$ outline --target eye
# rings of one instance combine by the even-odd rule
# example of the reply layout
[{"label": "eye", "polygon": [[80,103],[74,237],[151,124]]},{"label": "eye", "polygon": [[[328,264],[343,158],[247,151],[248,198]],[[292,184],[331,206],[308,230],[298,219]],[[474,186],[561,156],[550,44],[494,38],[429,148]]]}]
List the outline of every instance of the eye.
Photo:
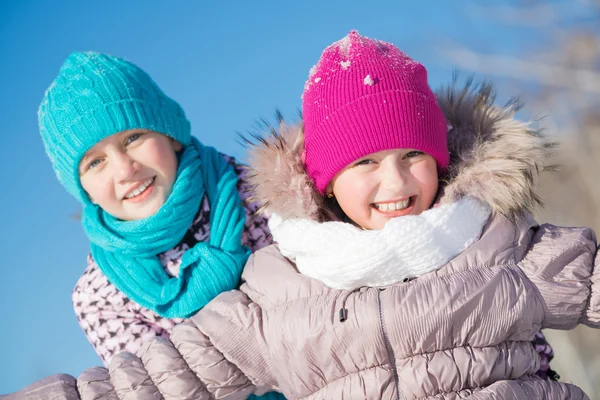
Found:
[{"label": "eye", "polygon": [[125,142],[125,145],[127,145],[139,139],[142,135],[142,133],[136,132],[137,133],[132,133],[132,134],[128,136]]},{"label": "eye", "polygon": [[423,152],[419,151],[410,151],[403,157],[406,158],[410,158],[419,156],[424,154]]},{"label": "eye", "polygon": [[370,159],[364,159],[355,163],[354,166],[359,166],[364,165],[375,164],[376,162],[374,160]]},{"label": "eye", "polygon": [[93,160],[88,164],[86,169],[89,170],[90,170],[99,166],[102,160],[98,158]]}]

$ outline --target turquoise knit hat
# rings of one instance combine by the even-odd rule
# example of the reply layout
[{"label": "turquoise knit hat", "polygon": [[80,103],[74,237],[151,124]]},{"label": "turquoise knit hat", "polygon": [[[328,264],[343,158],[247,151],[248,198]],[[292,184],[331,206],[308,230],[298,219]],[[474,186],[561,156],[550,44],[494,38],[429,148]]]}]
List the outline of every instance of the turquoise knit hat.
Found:
[{"label": "turquoise knit hat", "polygon": [[119,132],[132,129],[149,129],[168,135],[185,146],[191,143],[191,128],[183,110],[177,102],[167,96],[163,92],[147,73],[135,65],[123,59],[93,52],[76,52],[69,55],[60,70],[59,74],[46,92],[38,110],[38,124],[45,148],[57,177],[66,190],[83,204],[89,203],[89,198],[81,186],[78,171],[79,164],[86,151],[105,138]]}]

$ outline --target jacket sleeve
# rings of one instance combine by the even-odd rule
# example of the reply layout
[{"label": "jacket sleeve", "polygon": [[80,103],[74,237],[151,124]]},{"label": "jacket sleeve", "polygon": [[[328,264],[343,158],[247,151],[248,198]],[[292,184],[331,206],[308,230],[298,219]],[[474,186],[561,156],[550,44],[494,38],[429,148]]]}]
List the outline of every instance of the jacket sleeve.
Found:
[{"label": "jacket sleeve", "polygon": [[262,338],[261,309],[242,292],[234,291],[221,294],[191,319],[175,327],[169,339],[158,337],[143,344],[139,357],[125,351],[114,356],[108,369],[98,367],[84,372],[76,382],[82,400],[101,398],[186,399],[245,399],[254,394],[261,395],[270,390],[276,389],[275,380],[271,371],[266,344]]},{"label": "jacket sleeve", "polygon": [[80,398],[76,386],[76,379],[70,375],[64,374],[56,374],[42,379],[31,384],[17,392],[4,395],[0,395],[0,399],[5,400],[27,400],[31,399],[44,400],[62,399],[65,400],[79,400]]},{"label": "jacket sleeve", "polygon": [[[95,367],[84,371],[77,380],[68,375],[56,375],[35,383],[14,394],[8,395],[7,400],[30,399],[55,399],[84,400],[107,399],[111,400],[138,399],[195,399],[199,400],[263,398],[251,395],[262,395],[269,390],[276,389],[265,342],[262,338],[262,310],[241,291],[234,291],[221,294],[191,319],[175,327],[169,340],[159,336],[143,344],[139,356],[128,352],[119,353],[112,358],[109,368]],[[284,396],[274,393],[268,393],[263,399],[285,400]]]},{"label": "jacket sleeve", "polygon": [[559,227],[551,225],[543,225],[538,228],[533,237],[527,252],[519,264],[524,272],[533,284],[544,310],[543,328],[560,329],[572,329],[581,323],[594,327],[600,327],[600,272],[596,267],[599,261],[597,240],[593,230],[586,228],[575,228]]},{"label": "jacket sleeve", "polygon": [[586,309],[582,321],[583,324],[592,327],[600,328],[600,247],[597,246],[594,261],[593,272],[590,279],[591,289],[590,296],[587,302]]}]

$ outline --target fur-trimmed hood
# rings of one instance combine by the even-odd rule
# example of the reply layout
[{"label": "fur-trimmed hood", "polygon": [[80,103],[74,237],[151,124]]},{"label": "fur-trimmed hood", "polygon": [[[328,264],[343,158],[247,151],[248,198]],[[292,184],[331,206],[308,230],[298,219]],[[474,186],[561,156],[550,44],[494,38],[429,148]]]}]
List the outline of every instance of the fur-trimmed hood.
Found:
[{"label": "fur-trimmed hood", "polygon": [[[438,202],[449,203],[466,196],[471,196],[489,205],[494,214],[501,214],[512,220],[522,215],[530,213],[543,202],[537,191],[537,183],[540,172],[553,169],[552,160],[555,143],[544,137],[539,129],[535,129],[528,123],[516,120],[515,115],[522,105],[515,99],[501,107],[495,105],[495,91],[492,85],[487,83],[475,86],[469,80],[461,89],[455,84],[437,91],[436,97],[448,123],[448,146],[450,154],[450,164],[444,176],[440,177],[441,196]],[[262,206],[261,210],[279,215],[282,219],[297,218],[319,219],[323,211],[324,202],[322,197],[315,189],[305,170],[303,156],[304,136],[302,124],[287,126],[281,117],[279,127],[270,129],[266,135],[254,136],[255,140],[249,144],[249,162],[252,172],[249,181],[254,191],[253,198]]]}]

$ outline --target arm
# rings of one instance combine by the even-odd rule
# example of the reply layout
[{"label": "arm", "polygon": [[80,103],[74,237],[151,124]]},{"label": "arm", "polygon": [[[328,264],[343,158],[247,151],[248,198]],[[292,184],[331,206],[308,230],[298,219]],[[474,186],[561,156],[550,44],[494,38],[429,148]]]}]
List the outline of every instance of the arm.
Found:
[{"label": "arm", "polygon": [[261,394],[276,387],[275,379],[271,371],[266,346],[260,333],[262,323],[260,308],[241,291],[224,292],[191,319],[175,327],[169,340],[160,337],[149,341],[142,346],[139,357],[130,353],[121,353],[112,358],[109,369],[97,368],[83,372],[77,383],[82,399],[115,396],[119,398],[148,398],[245,399],[252,394]]},{"label": "arm", "polygon": [[[177,325],[173,330],[169,340],[163,337],[154,337],[142,344],[136,355],[129,352],[123,352],[113,356],[109,368],[97,367],[85,370],[77,380],[67,375],[57,375],[35,383],[8,398],[20,399],[25,395],[45,396],[53,395],[72,400],[112,399],[117,400],[128,398],[157,399],[187,398],[192,399],[245,399],[254,394],[261,395],[268,390],[277,389],[268,347],[264,336],[263,310],[242,291],[232,291],[221,294],[190,320]],[[269,393],[259,399],[285,400],[284,396],[274,393]]]},{"label": "arm", "polygon": [[106,366],[114,355],[123,351],[128,351],[138,355],[143,343],[157,336],[167,337],[173,326],[179,321],[162,318],[132,302],[105,278],[93,260],[89,256],[88,266],[74,289],[72,296],[74,310],[80,325],[94,349]]},{"label": "arm", "polygon": [[543,328],[564,329],[571,329],[581,323],[594,327],[600,327],[600,279],[599,272],[595,267],[598,262],[598,248],[595,235],[591,229],[583,228],[568,228],[549,225],[542,225],[534,235],[527,253],[519,265],[533,284],[544,309]]},{"label": "arm", "polygon": [[597,247],[594,259],[593,272],[590,279],[591,289],[591,293],[587,303],[582,323],[588,326],[597,328],[600,327],[600,247]]},{"label": "arm", "polygon": [[5,395],[0,395],[0,398],[4,400],[42,399],[53,399],[76,400],[80,399],[76,386],[76,381],[74,377],[64,374],[57,374],[45,378],[27,386],[20,391]]}]

